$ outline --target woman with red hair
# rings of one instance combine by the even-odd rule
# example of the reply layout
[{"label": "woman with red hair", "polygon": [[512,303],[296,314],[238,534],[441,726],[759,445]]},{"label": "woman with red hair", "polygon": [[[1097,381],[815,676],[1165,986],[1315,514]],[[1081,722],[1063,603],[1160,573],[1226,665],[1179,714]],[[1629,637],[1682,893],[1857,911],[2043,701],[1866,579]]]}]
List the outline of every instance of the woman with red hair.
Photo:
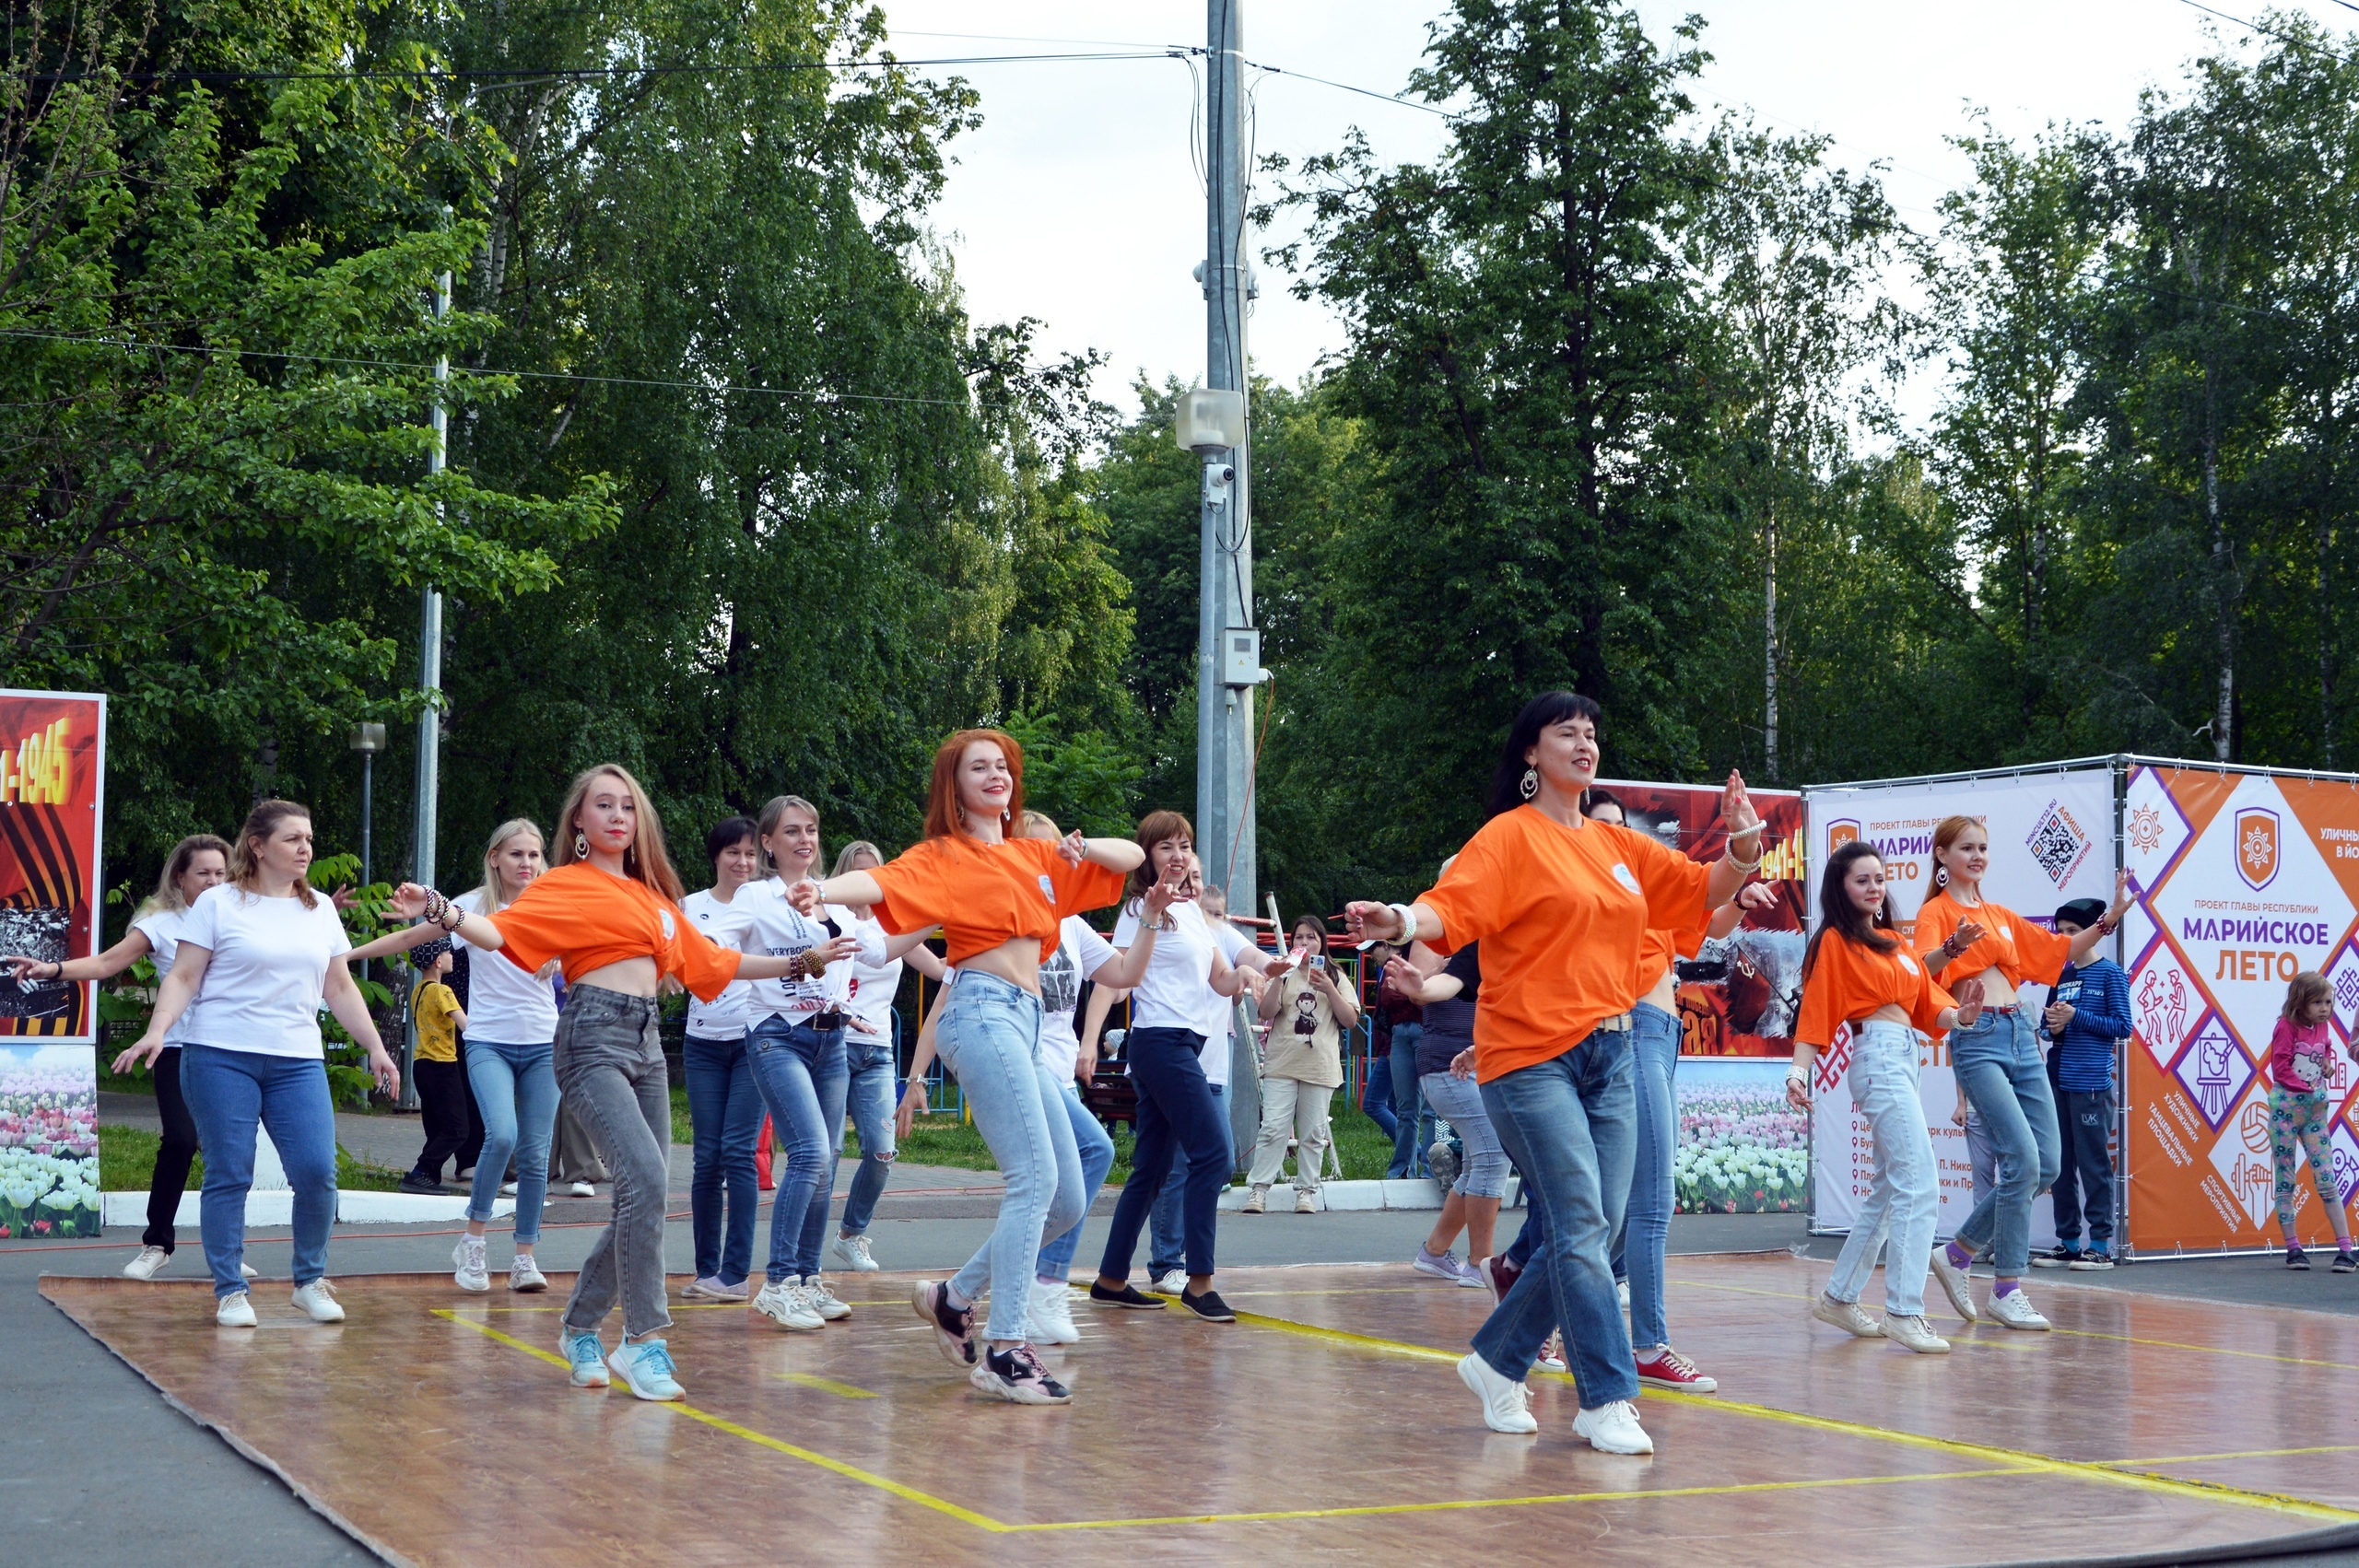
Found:
[{"label": "woman with red hair", "polygon": [[[945,740],[934,760],[923,839],[886,864],[789,888],[787,896],[806,915],[824,903],[867,907],[888,933],[943,928],[954,979],[936,1016],[935,1038],[1005,1179],[1002,1208],[991,1238],[949,1281],[918,1285],[912,1305],[933,1328],[938,1345],[979,1389],[1019,1404],[1063,1404],[1072,1398],[1027,1343],[1034,1264],[1040,1247],[1082,1222],[1084,1181],[1059,1080],[1040,1060],[1040,965],[1059,948],[1062,917],[1115,903],[1143,852],[1127,839],[1087,839],[1077,832],[1056,841],[1023,837],[1022,751],[1014,739],[995,730],[968,730]],[[989,1291],[986,1352],[975,1346],[974,1304]],[[1132,961],[1143,969],[1149,942]]]}]

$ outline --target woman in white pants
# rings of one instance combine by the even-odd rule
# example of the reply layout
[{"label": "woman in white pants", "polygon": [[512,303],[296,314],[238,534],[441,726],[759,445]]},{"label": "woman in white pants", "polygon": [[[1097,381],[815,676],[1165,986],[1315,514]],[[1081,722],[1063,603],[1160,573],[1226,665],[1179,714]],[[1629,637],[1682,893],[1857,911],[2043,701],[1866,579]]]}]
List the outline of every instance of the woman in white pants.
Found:
[{"label": "woman in white pants", "polygon": [[1323,920],[1307,914],[1295,922],[1285,969],[1263,989],[1258,1013],[1271,1024],[1262,1065],[1262,1117],[1242,1212],[1264,1212],[1268,1191],[1281,1172],[1290,1133],[1296,1145],[1295,1207],[1297,1212],[1315,1212],[1325,1153],[1331,1142],[1330,1114],[1333,1092],[1342,1085],[1341,1038],[1358,1024],[1359,1012],[1347,986],[1338,984]]}]

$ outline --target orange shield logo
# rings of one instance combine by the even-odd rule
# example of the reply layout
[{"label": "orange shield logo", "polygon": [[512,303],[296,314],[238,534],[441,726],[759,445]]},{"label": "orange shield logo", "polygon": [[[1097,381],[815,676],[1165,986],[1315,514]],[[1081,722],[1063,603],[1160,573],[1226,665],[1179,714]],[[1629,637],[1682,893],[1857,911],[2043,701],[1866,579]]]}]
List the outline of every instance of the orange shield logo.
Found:
[{"label": "orange shield logo", "polygon": [[1829,824],[1827,838],[1827,848],[1829,853],[1860,838],[1860,825],[1856,821],[1846,819]]},{"label": "orange shield logo", "polygon": [[2270,809],[2254,807],[2237,811],[2234,824],[2236,837],[2234,851],[2237,872],[2244,882],[2255,891],[2266,887],[2277,874],[2281,862],[2281,826],[2278,813]]}]

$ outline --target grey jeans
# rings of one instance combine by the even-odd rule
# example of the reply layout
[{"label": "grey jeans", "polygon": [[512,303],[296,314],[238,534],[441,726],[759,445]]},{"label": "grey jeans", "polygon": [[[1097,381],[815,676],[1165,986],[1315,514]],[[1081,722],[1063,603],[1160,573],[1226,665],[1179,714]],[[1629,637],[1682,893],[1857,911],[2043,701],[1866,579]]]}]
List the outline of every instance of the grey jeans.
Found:
[{"label": "grey jeans", "polygon": [[586,986],[573,986],[568,991],[554,1043],[554,1071],[567,1107],[581,1117],[613,1178],[614,1215],[585,1259],[562,1319],[569,1331],[594,1331],[620,1299],[627,1336],[640,1337],[671,1327],[665,1293],[664,1221],[670,1136],[669,1080],[657,1030],[658,1001]]}]

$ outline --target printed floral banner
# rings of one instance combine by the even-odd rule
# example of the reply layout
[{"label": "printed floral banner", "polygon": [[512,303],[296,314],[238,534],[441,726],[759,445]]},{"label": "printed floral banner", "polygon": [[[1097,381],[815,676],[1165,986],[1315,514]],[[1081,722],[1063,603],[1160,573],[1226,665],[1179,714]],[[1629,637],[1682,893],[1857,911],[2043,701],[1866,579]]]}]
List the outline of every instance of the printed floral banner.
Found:
[{"label": "printed floral banner", "polygon": [[1799,1212],[1805,1207],[1809,1164],[1807,1117],[1786,1104],[1782,1061],[1724,1058],[1683,1059],[1678,1063],[1675,1088],[1679,1139],[1673,1163],[1676,1211],[1685,1213]]},{"label": "printed floral banner", "polygon": [[100,1232],[100,1168],[97,1135],[97,1096],[92,1047],[87,1046],[0,1043],[0,1239],[37,1236],[97,1236]]}]

